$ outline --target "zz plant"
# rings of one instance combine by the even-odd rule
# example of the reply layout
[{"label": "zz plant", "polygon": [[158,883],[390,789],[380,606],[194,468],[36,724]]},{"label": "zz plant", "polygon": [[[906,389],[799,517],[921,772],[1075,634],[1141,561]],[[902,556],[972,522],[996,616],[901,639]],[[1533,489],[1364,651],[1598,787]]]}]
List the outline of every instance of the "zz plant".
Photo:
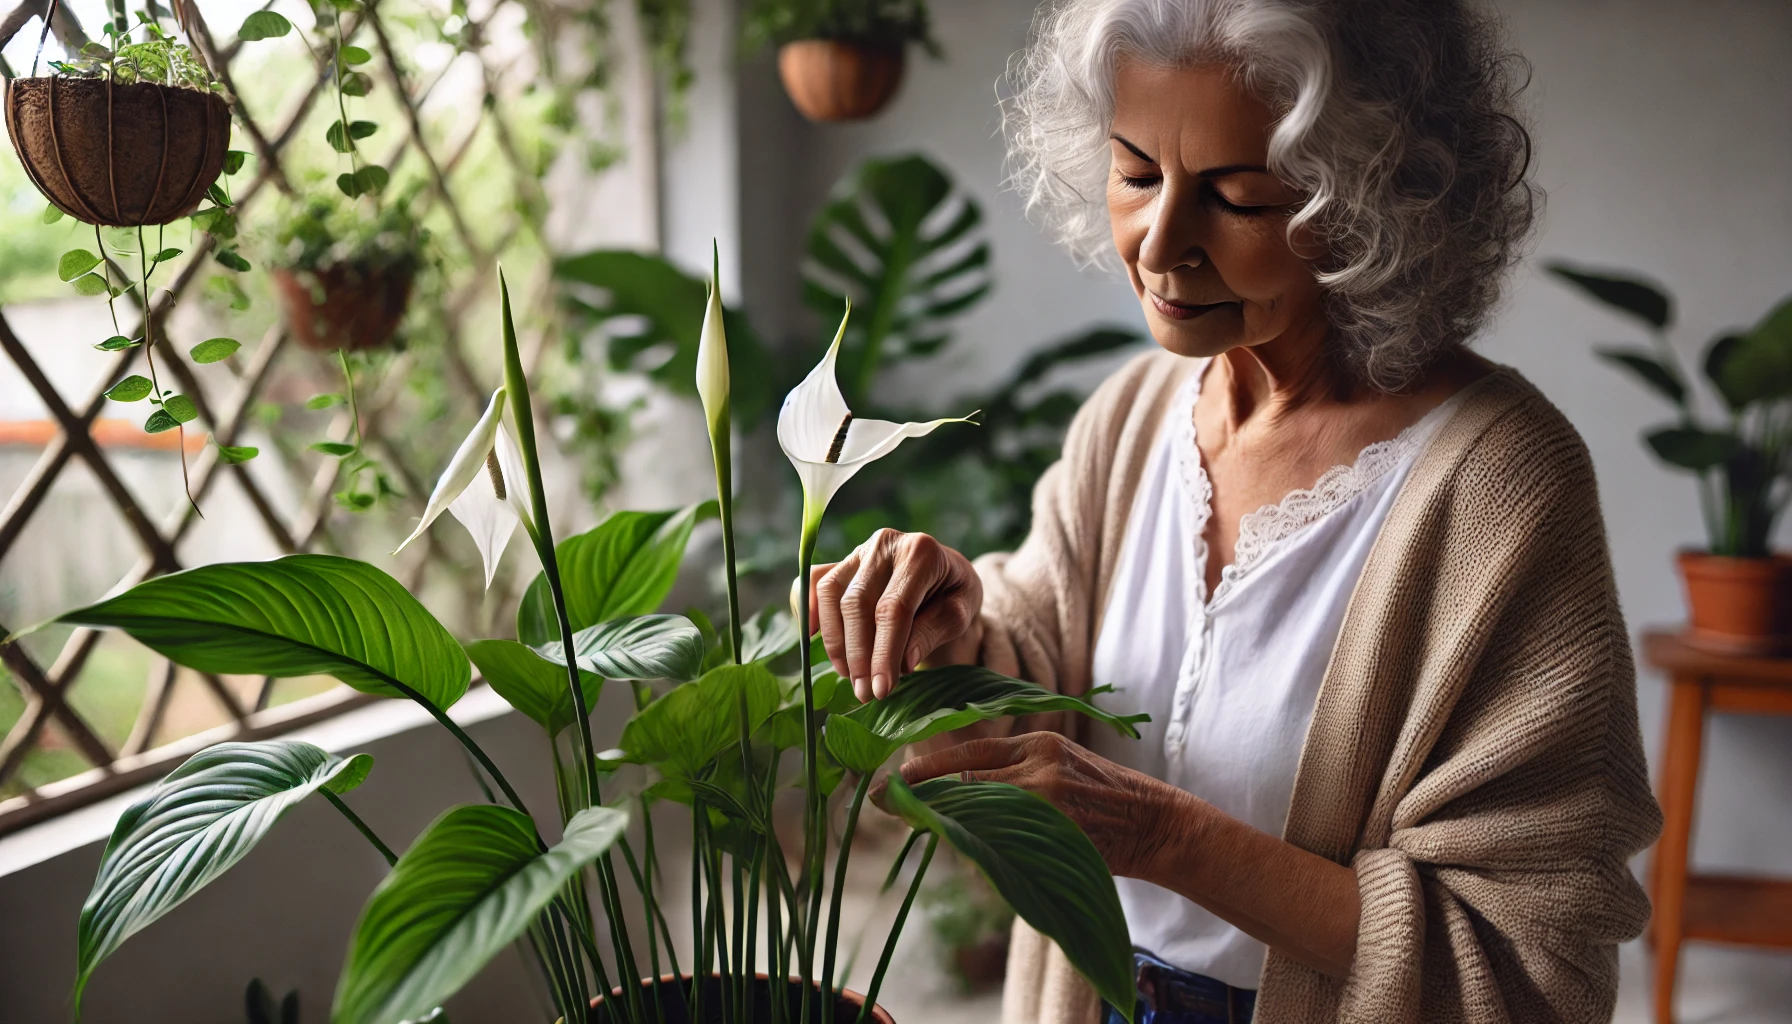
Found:
[{"label": "zz plant", "polygon": [[[120,816],[80,919],[76,998],[109,953],[239,861],[295,804],[314,795],[328,802],[391,864],[351,935],[330,1017],[337,1024],[388,1024],[431,1016],[500,950],[519,940],[537,957],[563,1021],[820,1024],[869,1019],[921,879],[941,840],[978,866],[1020,915],[1053,939],[1107,1000],[1131,1014],[1130,944],[1113,883],[1091,841],[1047,801],[1008,784],[936,780],[909,787],[892,774],[884,804],[914,830],[888,875],[894,885],[915,846],[922,853],[862,1004],[841,997],[841,898],[856,829],[876,772],[904,746],[978,721],[1069,709],[1135,737],[1137,718],[1115,717],[1088,703],[974,666],[927,668],[905,677],[887,699],[861,706],[810,642],[806,595],[796,621],[774,608],[743,619],[734,585],[730,368],[720,302],[712,279],[696,373],[712,439],[718,501],[671,512],[616,512],[591,531],[555,542],[508,297],[501,276],[504,382],[437,484],[417,532],[448,510],[472,532],[491,571],[519,522],[542,565],[519,608],[516,637],[459,642],[389,574],[365,562],[322,554],[204,567],[157,578],[56,621],[121,630],[176,662],[203,672],[333,676],[356,690],[418,702],[467,750],[489,800],[448,809],[400,854],[350,804],[372,761],[289,740],[219,744],[195,755]],[[778,437],[801,478],[805,497],[798,580],[806,584],[816,530],[835,491],[901,442],[953,421],[898,423],[853,417],[833,377],[845,320],[820,365],[783,401]],[[529,808],[501,768],[447,713],[470,686],[473,665],[494,691],[542,728],[557,784],[557,823]],[[719,513],[730,585],[725,627],[656,611],[670,590],[695,523]],[[684,805],[691,821],[691,946],[677,949],[663,904],[666,884],[649,808],[657,802]],[[598,751],[591,716],[607,683],[626,683],[633,708],[615,751]],[[792,786],[804,795],[801,845],[786,851],[771,823],[774,796]],[[845,811],[829,877],[829,807],[840,801]],[[645,929],[622,913],[625,885],[643,901]]]}]

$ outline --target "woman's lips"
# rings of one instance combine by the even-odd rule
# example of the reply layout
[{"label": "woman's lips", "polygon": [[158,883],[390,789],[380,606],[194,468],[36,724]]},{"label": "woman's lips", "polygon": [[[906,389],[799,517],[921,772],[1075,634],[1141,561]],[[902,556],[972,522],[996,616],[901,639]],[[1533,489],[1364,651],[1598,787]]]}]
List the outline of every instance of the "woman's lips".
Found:
[{"label": "woman's lips", "polygon": [[1159,314],[1173,320],[1192,320],[1221,307],[1234,304],[1229,302],[1223,302],[1204,304],[1184,304],[1170,301],[1147,289],[1147,293],[1153,306]]}]

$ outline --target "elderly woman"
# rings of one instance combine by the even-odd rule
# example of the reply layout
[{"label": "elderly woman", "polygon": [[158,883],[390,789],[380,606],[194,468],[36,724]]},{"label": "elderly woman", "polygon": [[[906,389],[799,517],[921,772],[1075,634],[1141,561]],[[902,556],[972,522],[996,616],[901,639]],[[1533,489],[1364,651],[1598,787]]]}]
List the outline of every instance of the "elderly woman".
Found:
[{"label": "elderly woman", "polygon": [[[1070,732],[1070,722],[1034,722],[1028,735],[970,737],[905,765],[909,780],[948,774],[1014,783],[1042,794],[1079,822],[1113,869],[1137,953],[1140,1007],[1160,1023],[1608,1020],[1614,1003],[1617,944],[1640,933],[1650,907],[1625,865],[1658,831],[1636,721],[1633,673],[1587,451],[1569,423],[1519,374],[1469,353],[1530,228],[1536,206],[1512,66],[1493,22],[1462,0],[1064,0],[1044,14],[1016,76],[1007,124],[1016,178],[1032,209],[1079,258],[1122,265],[1160,349],[1131,362],[1093,394],[1036,491],[1031,535],[1018,552],[971,562],[926,536],[881,532],[839,564],[817,568],[816,613],[830,658],[865,700],[881,697],[914,664],[975,661],[1071,694],[1112,683],[1110,710],[1151,714],[1143,742]],[[1022,928],[1012,949],[1006,1021],[1095,1022],[1101,1006],[1049,943]]]}]

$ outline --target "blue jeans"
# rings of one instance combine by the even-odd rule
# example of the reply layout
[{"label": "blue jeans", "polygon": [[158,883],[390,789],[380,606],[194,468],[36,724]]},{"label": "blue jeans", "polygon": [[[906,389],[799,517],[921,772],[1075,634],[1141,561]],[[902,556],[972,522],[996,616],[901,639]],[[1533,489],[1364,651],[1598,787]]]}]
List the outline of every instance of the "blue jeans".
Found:
[{"label": "blue jeans", "polygon": [[[1134,953],[1135,985],[1138,995],[1134,1018],[1135,1024],[1251,1024],[1256,995],[1256,990],[1236,988],[1214,979],[1176,968],[1141,950]],[[1124,1024],[1124,1018],[1111,1006],[1104,1006],[1104,1024]]]}]

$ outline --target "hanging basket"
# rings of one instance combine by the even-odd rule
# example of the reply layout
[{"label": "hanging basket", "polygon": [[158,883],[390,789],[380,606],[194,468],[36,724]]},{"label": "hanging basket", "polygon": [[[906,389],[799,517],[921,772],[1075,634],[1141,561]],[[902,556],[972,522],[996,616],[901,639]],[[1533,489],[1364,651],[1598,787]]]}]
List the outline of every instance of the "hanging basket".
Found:
[{"label": "hanging basket", "polygon": [[779,71],[785,90],[798,110],[811,121],[830,122],[865,120],[880,112],[896,92],[903,78],[905,48],[901,42],[872,42],[826,39],[814,39],[789,42],[780,48],[778,58]]},{"label": "hanging basket", "polygon": [[349,262],[314,270],[273,269],[272,276],[280,294],[292,336],[302,347],[316,351],[373,349],[390,342],[405,312],[416,271],[413,263],[366,265]]},{"label": "hanging basket", "polygon": [[229,143],[230,115],[228,104],[217,94],[148,83],[118,83],[108,80],[48,76],[7,80],[5,91],[6,123],[11,143],[36,187],[63,213],[89,224],[130,227],[165,224],[192,214],[222,171]]}]

